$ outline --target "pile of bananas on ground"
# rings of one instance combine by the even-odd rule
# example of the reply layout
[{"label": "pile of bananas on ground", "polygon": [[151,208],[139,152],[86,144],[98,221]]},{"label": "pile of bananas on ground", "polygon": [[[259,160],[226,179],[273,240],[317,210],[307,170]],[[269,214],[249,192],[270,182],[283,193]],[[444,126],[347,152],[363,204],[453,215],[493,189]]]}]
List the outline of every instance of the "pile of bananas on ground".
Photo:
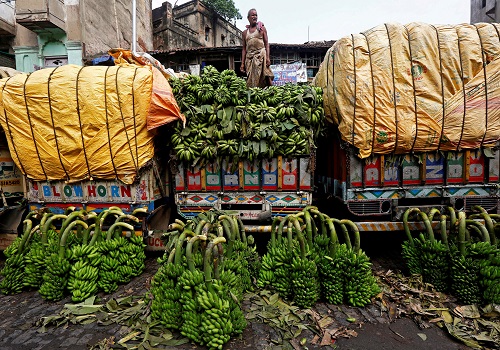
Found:
[{"label": "pile of bananas on ground", "polygon": [[253,160],[278,156],[294,156],[309,155],[314,147],[314,140],[322,132],[324,118],[322,90],[316,87],[288,84],[284,86],[271,86],[265,89],[257,88],[247,88],[244,80],[236,76],[233,70],[225,70],[219,73],[213,66],[206,66],[203,70],[201,76],[190,75],[184,78],[172,78],[170,82],[176,100],[187,120],[185,128],[180,121],[175,127],[171,136],[171,145],[179,160],[189,162],[198,160],[202,163],[211,162],[226,157]]},{"label": "pile of bananas on ground", "polygon": [[[118,287],[117,283],[124,283],[143,272],[145,256],[142,237],[137,237],[133,234],[126,238],[122,236],[122,229],[134,232],[132,225],[140,221],[135,215],[147,213],[145,209],[138,209],[131,215],[126,215],[116,206],[98,213],[70,208],[63,214],[55,214],[46,208],[30,212],[24,222],[24,231],[21,237],[17,238],[5,251],[7,258],[5,266],[1,273],[5,277],[0,283],[0,291],[5,294],[19,293],[24,289],[38,290],[43,298],[49,300],[59,300],[70,293],[73,301],[80,302],[100,291],[111,292]],[[110,226],[107,232],[103,232],[104,225]]]},{"label": "pile of bananas on ground", "polygon": [[240,306],[244,292],[252,288],[254,276],[250,271],[257,271],[260,263],[251,236],[246,237],[243,225],[237,216],[231,213],[213,209],[185,222],[178,220],[171,224],[164,236],[166,251],[163,258],[159,259],[161,266],[153,278],[150,291],[151,309],[151,317],[159,321],[164,326],[171,329],[178,329],[184,335],[196,343],[204,345],[211,349],[220,349],[233,336],[241,334],[247,324]]},{"label": "pile of bananas on ground", "polygon": [[[402,253],[405,260],[411,273],[421,273],[425,282],[432,283],[437,290],[443,292],[448,291],[449,281],[449,255],[450,249],[448,243],[447,232],[446,228],[447,222],[447,215],[440,215],[440,228],[441,240],[435,238],[434,230],[431,224],[435,215],[440,213],[434,208],[430,210],[428,215],[417,208],[411,208],[405,212],[403,219],[404,227],[408,239],[402,244]],[[408,220],[411,215],[415,215],[423,222],[426,229],[426,234],[420,233],[418,238],[413,239],[408,224]]]},{"label": "pile of bananas on ground", "polygon": [[[406,211],[403,218],[407,239],[403,245],[403,256],[411,273],[421,273],[425,282],[433,284],[439,292],[449,290],[462,302],[467,304],[480,303],[491,303],[499,300],[498,294],[500,279],[500,251],[497,246],[497,239],[495,233],[500,217],[494,214],[488,214],[482,207],[476,206],[473,208],[474,213],[467,218],[465,212],[456,213],[454,209],[448,207],[447,212],[442,214],[436,209],[431,209],[427,215],[416,208],[411,208]],[[408,219],[413,214],[423,221],[427,235],[420,234],[418,239],[413,239],[408,224]],[[441,240],[435,240],[433,225],[439,226]],[[436,214],[441,214],[438,225],[433,224],[433,219]]]},{"label": "pile of bananas on ground", "polygon": [[[302,212],[282,218],[276,218],[273,222],[271,233],[271,240],[268,246],[268,252],[263,256],[258,285],[263,288],[268,287],[278,291],[282,297],[292,300],[300,307],[311,307],[319,298],[321,294],[328,302],[338,304],[344,301],[354,306],[363,306],[370,302],[371,297],[378,293],[378,286],[372,274],[369,259],[359,247],[359,233],[355,224],[348,220],[331,219],[327,215],[320,212],[314,207],[306,207]],[[345,240],[344,244],[339,244],[336,229],[341,229]],[[355,244],[351,245],[349,230],[354,234]]]}]

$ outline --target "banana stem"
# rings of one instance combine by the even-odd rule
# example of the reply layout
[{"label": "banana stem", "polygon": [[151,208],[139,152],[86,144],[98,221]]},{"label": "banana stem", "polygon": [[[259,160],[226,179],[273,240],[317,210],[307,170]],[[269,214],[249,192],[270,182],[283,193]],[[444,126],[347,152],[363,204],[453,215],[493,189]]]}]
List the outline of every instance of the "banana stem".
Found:
[{"label": "banana stem", "polygon": [[182,245],[183,245],[187,235],[187,230],[186,230],[181,233],[181,235],[177,238],[176,247],[175,246],[176,251],[174,261],[174,262],[176,265],[180,265],[181,264],[182,256]]},{"label": "banana stem", "polygon": [[356,224],[350,220],[344,219],[339,222],[343,225],[345,225],[346,229],[348,226],[351,230],[354,238],[354,243],[353,250],[357,255],[360,251],[360,235],[359,230]]},{"label": "banana stem", "polygon": [[413,247],[414,245],[413,236],[412,238],[411,232],[409,228],[408,221],[409,217],[411,214],[420,212],[420,209],[416,208],[410,208],[406,210],[403,216],[403,220],[404,230],[410,245]]},{"label": "banana stem", "polygon": [[221,220],[219,216],[220,223],[221,222],[222,223],[223,231],[226,234],[228,242],[227,247],[227,252],[229,256],[232,253],[234,241],[233,233],[231,232],[230,223],[229,224],[228,220],[224,219]]},{"label": "banana stem", "polygon": [[[61,214],[57,214],[59,215],[52,215],[45,220],[41,230],[42,232],[42,236],[41,240],[43,244],[47,243],[48,236],[47,238],[47,233],[51,225],[54,220],[60,220],[58,219],[66,220],[68,216]],[[64,231],[60,230],[61,234]]]},{"label": "banana stem", "polygon": [[309,211],[304,210],[304,217],[306,225],[306,229],[307,241],[310,248],[313,246],[313,238],[311,218]]},{"label": "banana stem", "polygon": [[193,272],[195,271],[195,266],[194,262],[192,248],[193,250],[193,245],[196,241],[201,240],[206,241],[207,237],[204,235],[199,235],[192,237],[188,242],[186,248],[186,257],[189,270]]},{"label": "banana stem", "polygon": [[113,236],[114,232],[114,231],[117,227],[121,227],[125,228],[131,232],[132,234],[134,229],[132,225],[122,222],[117,222],[110,226],[110,227],[107,232],[106,240],[111,240]]},{"label": "banana stem", "polygon": [[175,246],[170,252],[168,257],[167,264],[169,263],[173,263],[176,251],[176,250]]},{"label": "banana stem", "polygon": [[429,211],[428,216],[431,225],[435,215],[441,212],[440,211],[440,210],[436,208],[433,208]]},{"label": "banana stem", "polygon": [[349,236],[348,230],[344,223],[343,225],[340,220],[334,218],[330,219],[335,223],[339,225],[342,231],[344,239],[346,245],[349,250],[352,250],[352,245],[351,240]]},{"label": "banana stem", "polygon": [[334,257],[338,244],[338,238],[334,224],[332,219],[328,218],[326,221],[326,223],[329,229],[330,233],[330,257]]},{"label": "banana stem", "polygon": [[278,224],[278,223],[282,221],[282,218],[278,216],[276,216],[273,220],[271,227],[271,246],[274,247],[276,246],[276,227]]},{"label": "banana stem", "polygon": [[465,241],[466,221],[466,217],[465,212],[462,212],[462,211],[458,213],[458,245],[461,256],[465,256]]},{"label": "banana stem", "polygon": [[281,243],[283,238],[282,239],[283,233],[283,231],[285,223],[287,223],[288,219],[288,217],[285,217],[285,218],[281,220],[278,226],[277,233],[277,243]]},{"label": "banana stem", "polygon": [[80,220],[74,220],[67,225],[61,236],[59,247],[59,258],[63,259],[65,256],[65,252],[67,239],[69,234],[72,230],[74,226],[78,225],[82,226],[85,230],[89,227],[88,226],[84,221]]},{"label": "banana stem", "polygon": [[483,242],[486,242],[491,244],[490,237],[487,229],[484,225],[477,221],[471,220],[466,220],[466,225],[469,227],[475,228],[475,232],[479,233],[480,237]]},{"label": "banana stem", "polygon": [[418,215],[423,222],[426,229],[427,234],[428,238],[430,241],[434,241],[435,239],[435,238],[432,226],[427,215],[424,212],[420,211],[419,210]]},{"label": "banana stem", "polygon": [[90,231],[96,227],[95,223],[90,225],[89,225],[87,229],[84,230],[82,243],[83,245],[87,245],[88,244],[88,240],[90,235]]},{"label": "banana stem", "polygon": [[23,233],[20,244],[18,249],[19,253],[22,253],[27,242],[28,242],[31,235],[32,227],[32,221],[28,219],[27,219],[23,221]]},{"label": "banana stem", "polygon": [[203,228],[203,226],[208,222],[205,220],[200,220],[197,225],[194,232],[196,236],[197,235],[200,235]]},{"label": "banana stem", "polygon": [[448,239],[446,225],[447,220],[447,216],[445,215],[441,215],[440,228],[441,242],[445,245],[448,250],[449,248]]},{"label": "banana stem", "polygon": [[212,276],[212,265],[211,267],[212,255],[213,241],[209,242],[206,248],[204,258],[204,267],[205,283],[209,291],[213,291]]},{"label": "banana stem", "polygon": [[288,248],[290,252],[292,251],[293,247],[293,235],[292,237],[293,224],[291,220],[289,219],[288,218],[287,231],[287,236]]},{"label": "banana stem", "polygon": [[245,245],[249,244],[248,243],[247,239],[246,234],[245,228],[243,222],[239,216],[235,216],[236,219],[238,224],[239,230],[241,237],[242,240]]},{"label": "banana stem", "polygon": [[294,230],[297,236],[298,241],[299,241],[301,256],[302,260],[306,258],[306,246],[304,237],[301,231],[296,229]]},{"label": "banana stem", "polygon": [[312,214],[317,216],[320,220],[321,231],[321,235],[327,235],[327,230],[325,220],[325,215],[316,209],[311,209],[309,212]]},{"label": "banana stem", "polygon": [[63,222],[60,231],[63,232],[64,232],[66,228],[69,224],[71,222],[75,219],[78,218],[81,220],[85,219],[82,217],[85,215],[85,211],[83,210],[78,210],[80,211],[75,211],[71,212]]}]

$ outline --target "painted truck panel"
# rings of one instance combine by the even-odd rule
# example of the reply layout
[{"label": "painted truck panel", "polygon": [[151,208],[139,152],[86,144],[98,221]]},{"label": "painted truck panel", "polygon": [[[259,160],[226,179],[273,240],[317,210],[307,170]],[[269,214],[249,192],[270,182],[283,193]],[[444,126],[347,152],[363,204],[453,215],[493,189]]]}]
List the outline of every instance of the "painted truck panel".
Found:
[{"label": "painted truck panel", "polygon": [[264,220],[277,215],[284,216],[297,211],[312,203],[313,176],[311,159],[307,157],[295,158],[279,157],[262,160],[251,161],[246,160],[237,162],[223,161],[220,166],[215,163],[202,166],[190,166],[182,163],[178,165],[174,176],[175,180],[175,203],[180,214],[187,219],[211,208],[237,210],[243,220]]}]

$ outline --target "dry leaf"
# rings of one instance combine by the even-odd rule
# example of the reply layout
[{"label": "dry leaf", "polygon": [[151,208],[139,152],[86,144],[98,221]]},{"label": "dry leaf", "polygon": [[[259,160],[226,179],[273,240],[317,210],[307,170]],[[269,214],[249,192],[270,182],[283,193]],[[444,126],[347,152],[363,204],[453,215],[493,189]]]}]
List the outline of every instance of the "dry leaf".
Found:
[{"label": "dry leaf", "polygon": [[427,335],[423,333],[417,333],[417,334],[424,342],[427,338]]},{"label": "dry leaf", "polygon": [[320,346],[326,346],[331,344],[332,342],[332,336],[330,332],[330,330],[325,331],[325,332],[321,341]]}]

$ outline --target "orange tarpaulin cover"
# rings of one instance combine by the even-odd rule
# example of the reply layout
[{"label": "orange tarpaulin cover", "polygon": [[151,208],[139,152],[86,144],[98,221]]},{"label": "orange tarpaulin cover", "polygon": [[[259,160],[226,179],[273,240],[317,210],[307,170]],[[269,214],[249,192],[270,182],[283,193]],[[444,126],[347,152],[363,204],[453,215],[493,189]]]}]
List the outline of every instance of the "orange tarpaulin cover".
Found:
[{"label": "orange tarpaulin cover", "polygon": [[499,25],[482,23],[474,25],[432,25],[420,23],[401,24],[390,23],[338,40],[328,51],[313,84],[324,88],[324,106],[327,119],[338,126],[343,139],[358,148],[360,157],[365,158],[373,154],[381,154],[470,149],[495,146],[500,136],[500,50]]},{"label": "orange tarpaulin cover", "polygon": [[127,184],[133,183],[141,168],[154,157],[154,128],[178,119],[185,120],[174,99],[166,78],[153,67],[124,64],[110,67],[98,66],[85,67],[70,65],[36,71],[30,75],[20,74],[10,78],[0,80],[0,122],[6,134],[12,157],[18,168],[29,178],[36,181],[57,180],[78,181],[88,179],[117,179]]}]

